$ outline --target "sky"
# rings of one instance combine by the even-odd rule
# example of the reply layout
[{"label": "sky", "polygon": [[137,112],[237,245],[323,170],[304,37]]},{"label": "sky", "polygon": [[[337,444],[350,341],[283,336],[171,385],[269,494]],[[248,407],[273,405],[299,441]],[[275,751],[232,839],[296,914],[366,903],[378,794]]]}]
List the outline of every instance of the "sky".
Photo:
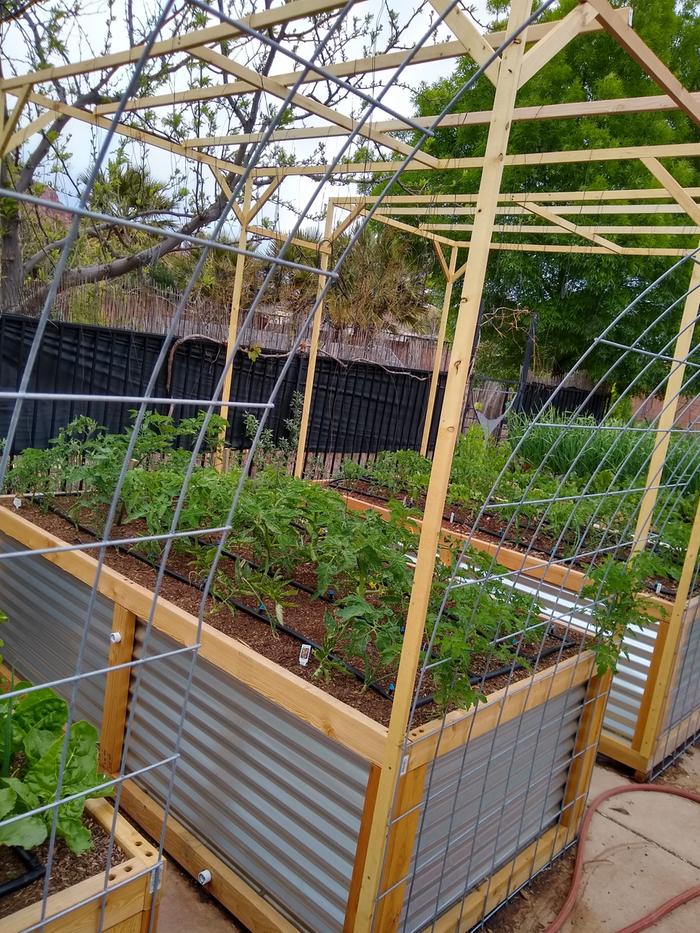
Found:
[{"label": "sky", "polygon": [[[128,34],[122,19],[116,18],[111,27],[111,40],[106,38],[109,24],[105,16],[105,3],[88,0],[81,7],[79,18],[75,21],[65,20],[62,35],[72,61],[128,47]],[[73,182],[90,168],[94,153],[104,137],[104,131],[71,120],[67,142],[69,177],[49,171],[44,178],[60,192],[63,201],[70,202],[76,200],[76,190]],[[388,6],[398,11],[400,23],[411,21],[410,27],[403,37],[404,46],[417,41],[426,33],[433,14],[432,6],[420,0],[367,0],[357,6],[357,14],[371,15],[374,22],[386,22]],[[12,29],[3,37],[3,70],[6,75],[12,70],[23,72],[28,70],[26,48],[17,31]],[[182,158],[148,146],[145,157],[152,174],[163,181],[171,178],[177,168],[183,169],[187,162]],[[451,72],[455,60],[417,65],[405,70],[405,80],[414,87],[421,82],[433,82]],[[299,207],[305,205],[315,190],[314,182],[301,178],[291,178],[285,181],[282,196]],[[411,114],[413,110],[410,89],[395,87],[384,97],[386,103],[401,114]],[[287,230],[295,220],[294,212],[279,207],[271,200],[260,216],[278,224],[280,229]],[[337,195],[353,191],[346,185],[326,187],[314,202],[313,213],[320,213],[328,194]],[[487,23],[485,0],[467,4],[478,22]],[[366,54],[358,40],[344,48],[344,58],[351,59]],[[292,144],[299,158],[310,155],[313,143],[300,141],[285,146],[288,150]],[[349,115],[360,116],[361,100],[344,101],[340,108]],[[279,57],[272,71],[279,73],[293,70],[298,66],[288,59]],[[429,41],[446,41],[454,38],[446,27],[440,26]],[[178,90],[187,86],[186,75],[181,70],[171,82],[172,90]],[[327,152],[329,156],[340,149],[344,138],[328,139]],[[381,72],[377,80],[376,93],[390,76],[391,72]],[[119,71],[122,87],[128,79],[128,68]],[[234,48],[233,58],[245,57],[245,48]],[[207,193],[214,193],[214,182],[207,173]],[[48,3],[40,2],[34,9],[39,12],[52,8]],[[171,108],[158,108],[160,119],[173,112]],[[269,104],[274,107],[280,101],[269,97]],[[303,55],[311,51],[310,46],[299,50]],[[214,154],[224,156],[225,150],[215,149]],[[143,8],[134,3],[135,16]],[[378,112],[377,119],[386,119],[388,115]],[[308,93],[312,86],[308,85],[301,90]],[[159,93],[164,93],[169,89],[166,85]],[[384,43],[380,35],[378,48]],[[30,152],[31,141],[24,151]],[[115,5],[115,13],[121,8]]]}]

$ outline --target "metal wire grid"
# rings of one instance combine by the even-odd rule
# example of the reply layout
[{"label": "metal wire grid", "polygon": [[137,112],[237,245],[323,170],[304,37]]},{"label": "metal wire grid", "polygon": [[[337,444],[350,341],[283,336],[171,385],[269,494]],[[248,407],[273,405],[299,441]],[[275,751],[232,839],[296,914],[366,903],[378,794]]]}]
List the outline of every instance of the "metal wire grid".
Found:
[{"label": "metal wire grid", "polygon": [[[53,681],[52,686],[72,684],[69,720],[69,729],[73,718],[78,685],[86,678],[104,674],[108,668],[97,671],[83,671],[85,643],[90,626],[99,580],[107,548],[120,544],[161,540],[165,545],[159,566],[158,575],[144,637],[144,657],[119,666],[123,668],[133,668],[135,673],[133,694],[135,699],[129,715],[120,771],[115,780],[115,814],[103,889],[91,899],[101,899],[101,925],[103,921],[114,830],[120,802],[121,790],[124,781],[146,770],[161,768],[169,770],[169,792],[166,800],[165,815],[167,819],[179,750],[179,745],[187,709],[187,702],[204,616],[204,607],[224,545],[238,501],[244,478],[250,468],[254,452],[259,442],[268,415],[273,405],[284,374],[283,370],[267,402],[258,406],[261,411],[260,424],[244,466],[239,484],[232,501],[227,521],[224,525],[206,529],[195,529],[185,534],[216,535],[218,540],[216,557],[206,582],[200,602],[198,617],[198,632],[194,643],[175,652],[148,655],[147,648],[153,626],[154,615],[167,561],[173,542],[184,533],[176,531],[187,490],[205,436],[206,428],[213,413],[221,405],[220,396],[225,378],[244,336],[246,326],[251,320],[264,294],[275,266],[287,266],[317,273],[326,277],[325,285],[298,332],[293,349],[298,348],[319,305],[331,284],[337,277],[340,266],[365,225],[382,202],[381,196],[353,233],[347,246],[333,269],[326,272],[316,267],[285,261],[284,254],[292,239],[309,213],[318,195],[331,177],[333,168],[341,162],[344,154],[357,137],[360,129],[370,118],[376,109],[388,110],[381,100],[387,90],[396,83],[405,67],[409,65],[416,50],[426,43],[430,36],[456,4],[456,0],[437,19],[411,52],[407,52],[404,61],[387,82],[382,92],[374,97],[358,94],[369,105],[355,130],[350,134],[346,143],[317,183],[313,197],[309,199],[279,255],[266,258],[271,268],[250,309],[235,345],[229,354],[219,383],[211,398],[196,400],[179,400],[184,404],[206,408],[206,420],[196,441],[174,514],[170,532],[166,535],[119,539],[113,539],[110,534],[114,521],[120,492],[128,466],[129,457],[134,447],[148,407],[163,401],[152,395],[155,378],[165,362],[164,352],[158,359],[149,385],[143,397],[98,397],[101,401],[116,402],[133,401],[140,405],[121,473],[108,516],[105,533],[102,540],[89,545],[78,545],[39,549],[33,554],[46,554],[72,550],[98,550],[98,566],[91,594],[91,603],[85,619],[82,641],[73,676]],[[153,763],[138,772],[126,773],[126,758],[133,727],[133,711],[137,704],[143,668],[147,665],[162,661],[176,654],[190,654],[191,660],[188,677],[183,687],[183,705],[173,755]],[[77,235],[80,218],[103,220],[106,216],[89,209],[90,194],[99,169],[107,155],[115,127],[136,87],[150,48],[159,33],[161,26],[173,5],[172,0],[162,8],[158,21],[139,61],[135,66],[131,80],[120,101],[119,107],[102,145],[79,205],[68,209],[73,217],[67,243],[64,247],[40,317],[36,335],[19,390],[14,393],[3,393],[1,397],[14,400],[15,404],[6,444],[0,464],[0,484],[4,479],[14,435],[23,403],[38,397],[74,401],[87,401],[96,398],[82,395],[32,393],[28,389],[38,350],[59,286],[61,274],[66,269]],[[272,134],[291,104],[293,96],[311,67],[318,73],[319,67],[315,64],[324,45],[347,17],[354,4],[349,0],[331,25],[326,36],[309,56],[290,55],[303,69],[285,101],[246,163],[244,172],[236,184],[225,210],[210,237],[183,237],[183,241],[202,248],[201,257],[178,306],[174,311],[167,337],[173,336],[176,332],[178,321],[210,250],[219,249],[251,255],[246,251],[222,243],[220,238],[234,201],[240,194],[252,168],[257,164]],[[59,774],[59,788],[55,801],[40,810],[53,810],[54,817],[50,837],[47,880],[45,884],[41,920],[29,929],[42,929],[49,918],[45,914],[49,878],[54,854],[56,835],[56,822],[58,807],[68,799],[61,797],[61,788],[66,764],[67,738],[64,745]],[[530,22],[534,21],[553,1],[549,0],[540,7],[516,33],[508,37],[495,54],[474,76],[445,108],[443,113],[447,113],[490,64]],[[269,44],[272,40],[199,1],[194,0],[194,5],[221,21],[238,27],[251,38]],[[609,552],[622,553],[634,540],[629,538],[630,529],[628,520],[622,542],[618,540],[606,547],[603,542],[612,528],[607,528],[603,537],[590,552],[593,557]],[[432,131],[419,127],[420,139],[411,152],[403,161],[388,164],[395,169],[384,189],[384,194],[388,191]],[[165,236],[161,229],[118,217],[117,222],[127,227],[158,236]],[[642,477],[638,474],[629,488],[614,493],[621,499],[618,505],[619,512],[626,497],[632,497],[638,494]],[[680,495],[685,487],[684,483],[676,479],[663,482],[660,476],[658,482],[659,490]],[[645,351],[635,345],[646,335],[642,334],[634,343],[616,347],[624,350],[620,360],[629,354],[647,355]],[[495,506],[490,500],[482,508],[469,538],[477,534],[484,515]],[[545,568],[559,563],[566,567],[574,558],[559,558],[553,554],[542,562]],[[11,190],[1,190],[0,196],[34,203],[31,195],[16,196]],[[451,586],[480,585],[465,581],[462,571],[457,570]],[[164,842],[165,820],[159,841],[159,863],[148,871],[156,873],[161,863]],[[557,498],[554,494],[551,499],[539,503],[547,506],[540,521],[540,526]],[[578,556],[584,555],[583,542],[593,526],[594,518],[591,518],[581,541]],[[26,552],[16,551],[0,555],[2,559],[20,559]],[[646,430],[639,430],[640,445],[645,437],[656,434],[653,425]],[[434,625],[431,639],[433,644],[444,608],[444,603]],[[489,580],[508,575],[493,570],[497,558],[495,554]],[[421,681],[429,674],[430,664],[426,663],[420,673]],[[659,322],[673,312],[675,305],[671,305],[659,318]],[[574,468],[574,463],[560,482],[560,489]],[[609,339],[603,335],[594,345],[601,345]],[[506,526],[510,528],[515,518],[512,512]],[[563,729],[563,718],[554,729],[559,732]],[[327,79],[340,84],[336,77],[328,73]],[[545,779],[548,784],[555,778],[551,772]],[[244,403],[230,402],[229,407],[240,407]],[[692,382],[692,374],[684,387],[686,391]],[[595,497],[599,493],[585,492],[585,496]],[[698,365],[689,360],[691,372]],[[657,353],[648,365],[661,358]],[[594,702],[595,698],[588,697],[584,703]],[[286,54],[290,51],[281,46],[280,50]],[[630,313],[636,301],[624,313]],[[249,409],[254,406],[245,402],[245,407]],[[658,388],[662,388],[666,380],[662,380]],[[106,217],[113,224],[116,218]],[[624,396],[631,394],[631,385]],[[613,324],[605,334],[612,332]],[[594,481],[592,476],[586,488]],[[439,122],[442,113],[434,123]],[[672,348],[667,346],[664,353]],[[498,490],[494,486],[494,496]],[[467,754],[467,744],[463,753]],[[437,899],[441,895],[438,888]],[[612,374],[613,366],[607,375]],[[613,425],[604,426],[615,429]],[[688,465],[692,470],[694,463]]]},{"label": "metal wire grid", "polygon": [[[15,401],[0,463],[0,489],[4,483],[22,408],[27,401],[48,399],[75,402],[135,403],[139,406],[101,539],[93,543],[40,548],[33,551],[11,551],[1,554],[3,560],[18,560],[30,554],[43,556],[71,551],[96,551],[97,563],[73,675],[3,694],[3,701],[45,687],[70,687],[69,713],[59,766],[56,798],[50,803],[23,814],[21,818],[44,812],[53,812],[49,843],[40,919],[26,930],[43,930],[48,923],[95,900],[100,902],[98,928],[104,925],[107,893],[119,886],[109,883],[123,783],[153,769],[164,769],[169,775],[156,865],[129,876],[129,882],[143,873],[157,877],[161,869],[166,830],[182,737],[207,599],[239,499],[241,489],[293,352],[265,403],[224,402],[226,408],[258,408],[261,417],[224,525],[187,531],[186,535],[213,536],[217,541],[216,555],[199,600],[197,633],[193,643],[175,651],[148,654],[148,647],[154,627],[154,618],[171,547],[184,533],[177,530],[187,491],[212,416],[219,407],[225,378],[270,282],[274,267],[285,267],[318,273],[325,284],[298,330],[291,351],[297,350],[339,269],[382,198],[355,227],[332,270],[285,260],[285,253],[339,163],[377,110],[396,115],[383,101],[420,48],[425,45],[459,0],[450,3],[403,59],[377,95],[369,95],[322,69],[318,62],[324,48],[352,11],[355,0],[347,0],[314,49],[305,57],[200,0],[191,3],[220,22],[236,27],[248,39],[272,46],[301,66],[299,76],[247,159],[224,210],[209,236],[187,236],[124,217],[113,217],[89,208],[91,195],[100,170],[108,156],[117,125],[134,95],[150,52],[176,2],[168,0],[162,6],[154,26],[135,66],[93,163],[77,205],[56,205],[72,218],[38,321],[36,332],[17,392],[2,392],[2,399]],[[94,396],[83,394],[32,392],[29,387],[42,340],[83,219],[103,221],[157,237],[173,236],[202,251],[193,272],[173,313],[163,345],[143,396]],[[175,508],[169,534],[117,539],[110,535],[129,462],[149,407],[166,401],[152,394],[158,374],[166,363],[166,349],[212,249],[251,256],[271,266],[247,314],[214,392],[207,399],[179,399],[177,403],[205,410],[205,420],[195,442]],[[101,891],[58,913],[47,914],[49,883],[56,850],[58,807],[81,795],[63,796],[70,728],[75,720],[76,699],[81,682],[121,669],[133,670],[132,692],[119,771],[108,783],[92,789],[114,788],[114,813]],[[231,212],[254,168],[258,165],[272,135],[291,107],[294,96],[311,70],[356,96],[367,106],[334,159],[321,176],[280,251],[274,256],[264,256],[224,243],[222,236]],[[148,541],[164,544],[144,634],[142,658],[114,666],[85,671],[85,650],[107,552],[110,547]],[[144,669],[176,655],[189,655],[190,663],[182,691],[182,707],[172,754],[137,770],[127,771],[127,761]],[[386,165],[391,174],[383,190],[388,191],[434,130],[417,125],[418,140],[403,160]],[[443,110],[446,114],[518,34],[510,36]],[[2,188],[0,196],[26,204],[42,204],[35,196]],[[554,1],[547,0],[529,22]],[[150,914],[149,930],[153,929],[156,915]],[[0,825],[7,825],[19,818],[13,817]]]},{"label": "metal wire grid", "polygon": [[[556,503],[562,501],[561,494],[566,482],[593,441],[592,431],[564,475],[558,478],[551,497],[534,500],[541,512],[534,532],[529,528],[530,542],[520,548],[524,563],[527,558],[540,581],[532,580],[529,590],[536,601],[543,589],[546,572],[557,565],[565,570],[560,588],[573,606],[559,620],[566,634],[581,626],[579,609],[589,613],[596,603],[606,605],[602,592],[610,567],[603,574],[596,598],[589,601],[567,591],[567,583],[576,563],[584,559],[584,566],[594,565],[609,554],[626,562],[636,541],[635,528],[638,519],[640,494],[648,479],[649,488],[655,488],[658,494],[655,522],[657,532],[651,548],[662,546],[664,529],[678,503],[691,492],[700,463],[700,444],[689,448],[682,459],[663,475],[663,463],[657,475],[647,476],[650,461],[654,452],[666,440],[669,433],[680,434],[680,430],[672,426],[664,431],[658,431],[658,423],[666,409],[676,405],[681,397],[685,399],[676,415],[678,420],[697,398],[698,378],[697,345],[692,346],[686,359],[675,359],[673,349],[677,335],[660,347],[658,353],[647,353],[640,344],[660,330],[674,312],[692,293],[688,290],[669,305],[632,342],[612,341],[608,338],[620,323],[628,321],[639,302],[652,293],[675,269],[699,261],[697,251],[676,264],[624,309],[587,351],[573,371],[577,371],[591,359],[597,347],[613,345],[621,351],[591,394],[634,354],[647,360],[610,409],[598,430],[614,432],[613,451],[628,429],[635,433],[636,440],[623,459],[611,479],[609,489],[602,492],[589,492],[605,464],[601,462],[593,471],[582,490],[583,499],[599,500],[599,504],[589,518],[573,552],[564,556],[559,553],[570,519],[566,523],[554,543],[545,547],[536,543],[539,532],[546,527],[547,518]],[[465,775],[472,734],[478,717],[473,716],[467,727],[467,739],[461,747],[462,759],[456,783],[433,792],[432,785],[438,760],[436,754],[430,762],[424,795],[419,807],[420,813],[413,860],[408,874],[380,892],[379,901],[400,884],[406,885],[407,890],[402,929],[410,930],[408,909],[417,880],[417,872],[428,871],[431,862],[442,862],[435,872],[440,880],[434,898],[435,911],[431,923],[421,922],[420,930],[434,929],[437,919],[451,905],[462,904],[454,928],[460,928],[466,896],[475,884],[473,879],[467,883],[481,825],[494,817],[484,796],[489,783],[492,760],[488,763],[474,825],[471,850],[463,859],[464,887],[458,894],[451,891],[449,903],[441,899],[442,879],[446,877],[448,860],[465,830],[456,817],[462,781]],[[487,584],[494,580],[514,579],[520,572],[498,568],[499,553],[506,547],[504,541],[516,520],[529,492],[554,454],[569,424],[559,425],[562,433],[533,474],[520,502],[512,502],[502,493],[501,484],[529,433],[539,426],[551,424],[548,404],[532,423],[514,449],[499,477],[469,528],[446,594],[434,621],[418,678],[416,697],[420,696],[433,668],[443,662],[430,660],[451,589],[465,586],[474,587],[478,590],[477,605],[480,599],[487,599]],[[686,365],[685,377],[677,396],[666,399],[665,406],[649,424],[640,427],[630,419],[625,423],[615,423],[616,413],[635,393],[635,387],[660,360],[672,363],[666,374],[649,393],[650,398],[662,392],[678,364]],[[491,529],[483,522],[486,515],[504,513],[503,527],[484,578],[464,573],[468,564],[467,551],[473,540]],[[452,808],[446,838],[428,862],[421,858],[426,812],[441,794],[452,798]],[[494,874],[498,866],[498,848],[494,847],[493,859],[483,873],[482,918],[477,927],[482,928],[488,915],[487,906]],[[533,746],[537,750],[544,729],[555,731],[557,743],[565,725],[565,715],[554,725],[546,719],[546,702],[537,707],[539,719]],[[490,733],[492,750],[502,729],[501,720],[513,684],[510,680],[499,698],[498,724]],[[521,633],[540,629],[545,633],[550,622],[534,618],[537,610],[532,605]],[[506,765],[505,786],[509,784],[515,764],[517,743],[524,720],[520,717],[509,760]],[[567,809],[577,803],[575,799],[561,803],[559,811],[554,815],[543,810],[539,833],[545,829],[545,815],[549,824],[559,821]],[[653,443],[635,473],[621,481],[632,458],[647,446],[650,438]],[[515,835],[519,837],[525,817],[535,761],[533,753],[520,824]],[[586,748],[571,750],[561,766],[564,770],[586,754]],[[606,517],[601,533],[599,517],[603,502],[616,501],[614,512]],[[607,687],[602,693],[586,696],[577,711],[582,715],[586,707],[593,704],[607,693]],[[404,753],[420,745],[424,737],[406,737]],[[504,887],[510,896],[522,885],[512,883],[516,864],[513,860],[510,880]],[[505,795],[501,802],[497,834],[503,827],[508,799]],[[406,818],[415,818],[415,807],[392,818],[392,827]],[[619,529],[615,530],[616,519],[626,504],[631,510]],[[557,779],[553,769],[544,778],[545,794]],[[576,658],[574,671],[583,660],[586,645],[581,641]],[[431,735],[437,749],[447,724],[445,715],[437,740]],[[697,665],[696,649],[691,656],[686,656],[684,665]],[[503,769],[503,754],[493,768],[493,780],[497,780],[497,769]],[[559,855],[555,838],[548,861]],[[460,720],[453,712],[448,719],[451,728]],[[595,529],[597,539],[589,546],[586,540]],[[529,876],[537,873],[533,853]],[[582,409],[582,405],[571,416],[572,423]],[[526,690],[528,696],[533,688],[532,680]],[[416,716],[415,700],[411,720]],[[544,646],[544,634],[538,651]],[[511,859],[517,850],[517,846],[510,854]],[[511,674],[517,664],[514,658]],[[695,319],[688,326],[695,327]],[[508,860],[501,855],[501,863]]]}]

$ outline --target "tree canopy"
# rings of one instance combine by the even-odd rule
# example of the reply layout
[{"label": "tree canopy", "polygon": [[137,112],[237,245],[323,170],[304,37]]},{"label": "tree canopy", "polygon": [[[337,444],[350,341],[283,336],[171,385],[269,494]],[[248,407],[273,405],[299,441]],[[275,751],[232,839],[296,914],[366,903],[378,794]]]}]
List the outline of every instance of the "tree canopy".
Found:
[{"label": "tree canopy", "polygon": [[[626,305],[675,261],[668,258],[491,251],[485,294],[486,316],[500,308],[521,308],[538,314],[537,361],[557,375],[573,366],[593,339]],[[609,35],[599,32],[578,36],[519,91],[516,106],[639,96],[662,93]],[[680,111],[513,122],[508,152],[512,153],[697,141],[697,127]],[[700,87],[700,20],[694,0],[632,0],[635,30],[691,91]],[[505,168],[503,190],[525,192],[621,189],[659,186],[639,160]],[[418,87],[414,107],[419,115],[438,114],[477,69],[470,58],[462,58],[448,78]],[[478,156],[484,153],[488,127],[470,126],[440,129],[424,148],[442,158]],[[619,331],[617,340],[636,337],[642,331],[642,321],[650,320],[687,289],[689,270],[687,264],[669,278]],[[482,336],[493,366],[510,373],[521,361],[526,328],[494,330],[487,325]],[[417,193],[478,191],[480,173],[476,171],[413,173],[407,184]],[[459,112],[489,110],[493,102],[494,87],[484,78],[460,99]],[[697,237],[629,236],[616,238],[621,245],[651,245],[695,248]],[[684,186],[700,185],[699,160],[664,160],[664,164]],[[590,375],[600,377],[619,351],[599,349],[589,362]],[[654,332],[659,345],[672,338],[681,309]],[[576,0],[563,0],[545,16],[558,19],[576,6]],[[614,215],[612,222],[643,224],[653,222],[645,215]],[[617,371],[616,379],[630,379],[639,363],[633,360]],[[542,242],[572,244],[576,239],[566,235],[537,238]],[[664,224],[689,223],[686,215],[673,214],[663,218]],[[501,1],[489,5],[497,19],[509,5]],[[495,234],[497,240],[513,241],[511,234]],[[655,384],[657,374],[649,373],[648,385]],[[452,220],[448,213],[435,220]]]}]

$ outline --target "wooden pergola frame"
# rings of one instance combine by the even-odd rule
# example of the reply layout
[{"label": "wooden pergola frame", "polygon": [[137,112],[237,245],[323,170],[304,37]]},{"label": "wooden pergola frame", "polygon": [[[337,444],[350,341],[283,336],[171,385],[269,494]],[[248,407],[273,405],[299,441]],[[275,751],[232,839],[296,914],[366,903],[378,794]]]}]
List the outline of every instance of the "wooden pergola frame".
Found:
[{"label": "wooden pergola frame", "polygon": [[[433,242],[446,284],[422,447],[425,452],[453,286],[462,278],[459,309],[436,441],[391,718],[366,845],[366,860],[353,928],[364,933],[372,927],[394,797],[399,776],[455,443],[457,437],[490,250],[515,250],[677,258],[690,252],[683,248],[621,246],[611,236],[700,234],[699,188],[684,189],[659,159],[700,157],[700,142],[615,148],[507,154],[512,122],[679,110],[700,127],[700,92],[687,90],[632,29],[627,8],[614,9],[608,0],[584,0],[560,21],[531,25],[493,61],[494,49],[524,24],[532,9],[532,0],[512,0],[506,32],[482,35],[468,16],[455,7],[444,18],[455,39],[416,50],[413,64],[471,56],[495,87],[494,107],[486,112],[445,115],[439,127],[489,126],[484,156],[443,160],[419,151],[406,166],[405,171],[476,169],[482,173],[477,194],[386,196],[374,215],[375,221]],[[576,36],[596,30],[606,30],[660,88],[657,96],[516,108],[516,92]],[[135,63],[144,49],[140,46],[96,58],[0,80],[0,95],[11,95],[15,102],[0,132],[0,156],[4,156],[50,124],[57,114],[109,130],[117,103],[81,108],[53,99],[39,89],[46,82]],[[185,52],[234,76],[233,82],[133,99],[126,104],[126,112],[262,92],[284,99],[299,72],[262,77],[222,54],[214,45],[241,36],[241,30],[222,22],[154,44],[150,58]],[[502,192],[502,175],[505,167],[570,164],[640,159],[661,187],[648,189],[541,193]],[[391,158],[369,162],[346,162],[330,165],[256,165],[249,174],[241,201],[234,209],[240,225],[238,246],[245,250],[249,234],[287,240],[283,235],[252,222],[285,179],[294,176],[389,174],[398,166]],[[408,155],[413,147],[390,134],[412,128],[397,118],[363,125],[299,92],[292,102],[319,125],[274,131],[271,141],[341,137],[355,131],[391,154]],[[231,180],[245,171],[240,165],[202,150],[261,141],[262,132],[174,141],[119,121],[115,133],[208,166],[223,191],[230,196]],[[664,462],[685,366],[679,362],[668,382],[665,403],[636,532],[636,548],[644,547],[657,494],[656,478]],[[295,238],[320,256],[319,273],[329,270],[333,242],[367,211],[375,198],[344,196],[329,199],[322,245]],[[246,26],[260,29],[339,8],[342,0],[295,0],[247,18]],[[296,467],[297,476],[302,473],[323,309],[320,303],[313,321]],[[404,51],[335,64],[325,70],[342,79],[374,74],[400,66]],[[576,223],[568,217],[638,214],[651,218],[686,213],[689,225],[649,224],[633,226]],[[691,343],[700,289],[688,296],[674,358],[684,360]],[[234,346],[238,325],[246,258],[238,255],[232,296],[227,350]],[[536,241],[495,242],[493,234],[521,237],[576,236],[572,245]],[[694,564],[700,545],[700,513],[694,524],[688,560]],[[23,109],[30,101],[44,112],[20,128]],[[536,219],[539,223],[501,224],[498,216]],[[439,16],[450,8],[449,0],[429,0]],[[323,80],[311,64],[306,84]],[[254,199],[254,183],[267,178],[263,193]],[[417,117],[417,125],[434,126],[436,117]],[[687,585],[679,587],[678,606],[688,598]],[[230,401],[230,370],[221,401]],[[441,218],[470,217],[466,225]],[[467,250],[466,260],[459,266],[459,250]],[[336,227],[336,212],[348,214]],[[416,224],[398,218],[425,218]],[[449,235],[467,232],[467,241]],[[697,283],[698,265],[694,263],[693,282]]]}]

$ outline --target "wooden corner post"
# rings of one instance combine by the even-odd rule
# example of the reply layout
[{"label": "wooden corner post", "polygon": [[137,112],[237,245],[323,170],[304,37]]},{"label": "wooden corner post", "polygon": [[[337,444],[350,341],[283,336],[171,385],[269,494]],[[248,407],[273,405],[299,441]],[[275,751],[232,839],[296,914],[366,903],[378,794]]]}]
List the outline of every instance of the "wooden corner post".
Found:
[{"label": "wooden corner post", "polygon": [[[324,303],[321,299],[326,282],[326,275],[320,274],[317,293],[318,306],[314,315],[305,381],[304,396],[297,446],[294,470],[294,476],[299,478],[303,476],[307,440],[313,394],[313,389],[323,313],[324,309]],[[327,207],[324,237],[320,249],[320,271],[324,273],[328,271],[330,260],[335,208],[334,201],[330,199]]]},{"label": "wooden corner post", "polygon": [[640,505],[635,532],[634,553],[644,550],[648,540],[665,463],[670,443],[671,433],[675,420],[686,367],[686,361],[691,348],[695,327],[695,322],[700,310],[700,256],[689,259],[692,266],[690,282],[673,354],[670,373],[666,386],[663,405],[655,433],[654,446],[647,473],[645,490]]},{"label": "wooden corner post", "polygon": [[[232,350],[236,341],[239,323],[241,299],[245,266],[245,255],[241,253],[237,255],[230,311],[226,350],[226,360]],[[248,216],[251,209],[253,177],[252,172],[248,177],[245,184],[243,206],[241,212],[236,211],[240,224],[238,244],[239,249],[245,250],[247,243],[247,234]],[[233,371],[233,361],[226,372],[222,389],[222,405],[219,413],[228,423],[229,415],[229,409],[226,404],[230,401]],[[223,458],[218,458],[219,469],[223,468]]]},{"label": "wooden corner post", "polygon": [[[127,715],[132,667],[123,667],[108,674],[106,678],[100,739],[99,756],[100,767],[110,774],[118,772],[120,768]],[[134,613],[115,603],[113,613],[111,635],[115,636],[110,645],[107,666],[112,667],[132,661],[133,654],[136,620]]]},{"label": "wooden corner post", "polygon": [[[355,925],[355,933],[366,933],[373,928],[381,881],[385,888],[402,883],[400,878],[382,878],[387,838],[395,807],[396,790],[421,648],[454,449],[459,431],[462,402],[467,386],[470,362],[483,290],[511,123],[527,35],[523,33],[503,51],[500,65],[476,208],[476,215],[459,306],[452,357],[450,361],[424,514],[393,705]],[[532,0],[513,0],[507,27],[509,35],[522,25],[531,12]],[[412,849],[413,838],[403,842]],[[409,831],[413,821],[406,821]]]},{"label": "wooden corner post", "polygon": [[[422,456],[426,456],[427,452],[432,422],[438,382],[441,369],[442,356],[453,288],[456,278],[455,274],[458,252],[458,247],[452,247],[448,267],[445,274],[446,285],[441,316],[435,350],[435,354],[427,404],[420,451]],[[433,243],[441,258],[440,245]]]}]

